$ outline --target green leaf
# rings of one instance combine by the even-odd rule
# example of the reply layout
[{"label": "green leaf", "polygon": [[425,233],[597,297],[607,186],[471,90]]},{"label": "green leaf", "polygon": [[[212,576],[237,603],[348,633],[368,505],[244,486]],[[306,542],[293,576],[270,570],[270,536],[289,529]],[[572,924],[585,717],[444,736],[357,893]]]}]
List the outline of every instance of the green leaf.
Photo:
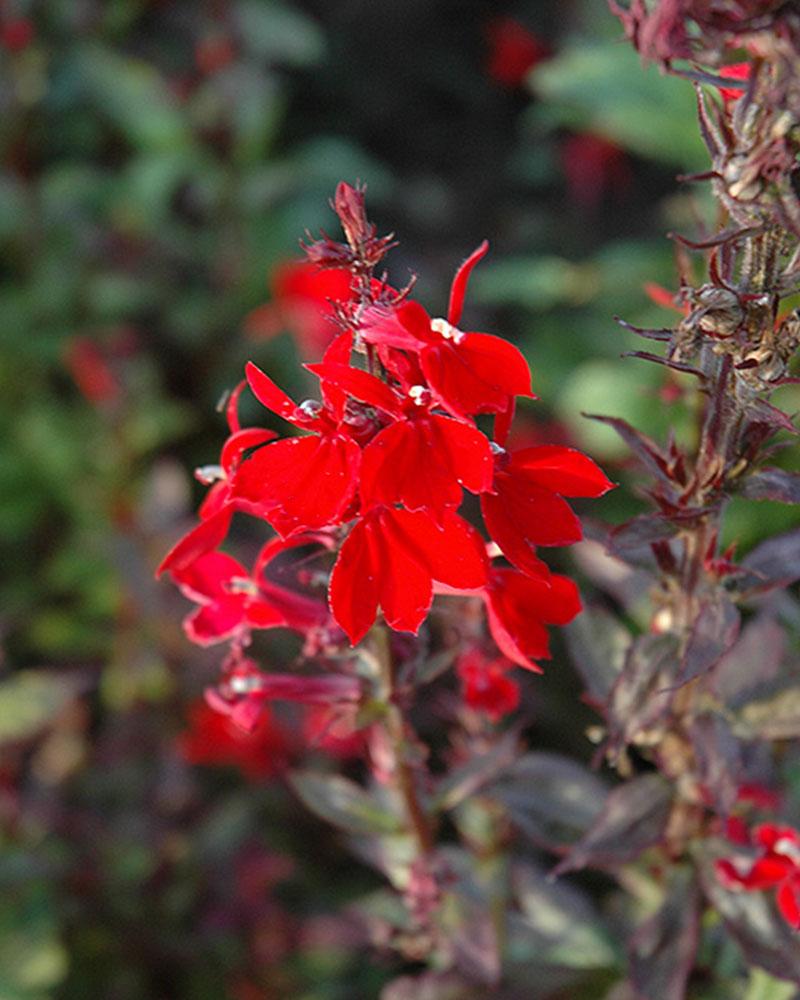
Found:
[{"label": "green leaf", "polygon": [[270,0],[239,0],[235,9],[235,15],[241,37],[250,51],[262,59],[274,61],[282,65],[308,67],[318,62],[325,53],[325,38],[320,28],[313,20],[292,7]]},{"label": "green leaf", "polygon": [[67,970],[67,955],[58,938],[56,921],[51,900],[42,886],[32,886],[21,896],[8,894],[0,903],[0,1000],[44,1000],[64,977]]},{"label": "green leaf", "polygon": [[643,69],[634,48],[615,41],[601,44],[579,43],[566,48],[555,58],[538,67],[531,77],[531,87],[545,103],[545,114],[558,120],[558,124],[602,134],[635,153],[686,169],[700,169],[707,165],[708,157],[695,127],[696,109],[692,88],[684,81],[663,75],[653,66]]},{"label": "green leaf", "polygon": [[305,771],[296,771],[289,775],[289,783],[307,807],[319,817],[350,833],[357,834],[388,834],[402,832],[402,827],[397,817],[391,814],[385,805],[379,802],[355,782],[338,775],[323,775]]},{"label": "green leaf", "polygon": [[146,63],[97,46],[88,46],[75,51],[74,57],[78,60],[83,78],[94,102],[114,123],[134,146],[143,149],[168,151],[192,144],[192,136],[187,123],[161,75],[152,67]]},{"label": "green leaf", "polygon": [[0,744],[21,741],[32,737],[45,728],[75,695],[78,685],[76,680],[51,671],[29,669],[20,671],[0,683]]},{"label": "green leaf", "polygon": [[759,968],[751,968],[750,977],[743,1000],[794,1000],[799,995],[796,986],[785,980],[779,979]]}]

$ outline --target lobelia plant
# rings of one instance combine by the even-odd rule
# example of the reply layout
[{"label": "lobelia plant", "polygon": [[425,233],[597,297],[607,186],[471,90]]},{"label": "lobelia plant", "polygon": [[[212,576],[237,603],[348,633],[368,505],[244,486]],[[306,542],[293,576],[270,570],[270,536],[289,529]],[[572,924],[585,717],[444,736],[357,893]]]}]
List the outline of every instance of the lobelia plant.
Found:
[{"label": "lobelia plant", "polygon": [[[196,476],[210,488],[199,510],[200,522],[170,550],[160,567],[198,607],[183,622],[189,639],[201,645],[228,643],[220,683],[207,694],[207,703],[249,733],[258,730],[272,701],[287,700],[325,708],[367,734],[367,783],[328,773],[295,771],[290,783],[309,808],[350,835],[355,852],[385,873],[405,905],[367,923],[369,937],[390,943],[407,959],[428,961],[446,981],[452,975],[494,984],[500,980],[510,886],[501,861],[507,836],[500,803],[488,799],[470,810],[469,798],[505,771],[518,755],[519,733],[492,725],[518,706],[519,688],[510,674],[515,665],[535,672],[549,655],[547,626],[569,623],[581,609],[574,581],[551,571],[537,555],[537,546],[566,546],[582,538],[581,525],[563,497],[600,497],[613,485],[591,460],[572,448],[548,445],[511,449],[507,446],[517,395],[534,399],[527,362],[516,347],[494,335],[459,329],[469,274],[489,248],[485,242],[457,270],[445,319],[431,319],[406,288],[398,292],[373,274],[393,244],[367,220],[363,190],[341,183],[333,202],[346,242],[324,236],[304,247],[309,263],[350,277],[341,297],[332,302],[331,338],[320,363],[305,365],[320,383],[320,398],[296,403],[253,363],[247,366],[247,385],[260,403],[301,433],[281,438],[268,429],[240,426],[238,411],[244,382],[231,393],[226,409],[229,432],[217,464],[199,469]],[[453,725],[447,773],[434,777],[428,766],[431,749],[414,730],[410,716],[424,689],[453,664],[463,686],[463,699],[445,699],[440,715]],[[254,631],[288,628],[303,636],[303,667],[289,674],[263,670],[249,653]],[[222,550],[235,512],[267,523],[275,532],[248,567]],[[465,490],[478,497],[488,540],[459,513]],[[461,828],[462,847],[437,841],[438,827],[449,814]],[[432,615],[434,593],[448,598]],[[235,752],[227,735],[222,757]],[[209,760],[206,739],[197,757]]]}]

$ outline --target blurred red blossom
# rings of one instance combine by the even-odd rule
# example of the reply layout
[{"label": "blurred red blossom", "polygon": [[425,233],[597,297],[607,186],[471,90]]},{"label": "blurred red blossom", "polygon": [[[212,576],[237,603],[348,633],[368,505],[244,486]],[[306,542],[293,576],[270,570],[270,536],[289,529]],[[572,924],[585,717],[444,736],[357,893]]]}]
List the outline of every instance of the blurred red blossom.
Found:
[{"label": "blurred red blossom", "polygon": [[271,273],[269,283],[271,294],[271,301],[253,310],[245,320],[245,331],[249,336],[260,339],[270,339],[287,330],[295,337],[302,357],[313,359],[319,358],[337,331],[334,319],[333,303],[347,301],[354,297],[351,273],[344,268],[323,268],[309,261],[289,261],[278,264]]},{"label": "blurred red blossom", "polygon": [[3,19],[0,23],[0,47],[11,53],[19,52],[28,47],[35,37],[35,30],[33,22],[26,18],[20,17],[16,18]]},{"label": "blurred red blossom", "polygon": [[567,136],[561,144],[561,160],[570,199],[584,209],[594,209],[609,196],[619,198],[627,192],[632,182],[633,176],[627,156],[623,149],[605,137],[588,132]]},{"label": "blurred red blossom", "polygon": [[249,779],[256,781],[278,775],[287,768],[296,742],[288,730],[266,709],[261,712],[258,724],[251,732],[246,732],[229,717],[214,709],[202,698],[191,705],[188,711],[189,727],[178,738],[179,752],[188,763],[202,765],[232,766],[238,769]]},{"label": "blurred red blossom", "polygon": [[497,721],[517,708],[520,700],[520,691],[519,684],[508,676],[509,670],[513,669],[514,664],[502,657],[490,657],[478,649],[472,649],[460,657],[456,665],[456,671],[463,685],[464,699],[467,706],[477,711],[485,713],[492,721]]},{"label": "blurred red blossom", "polygon": [[486,26],[485,33],[488,45],[486,68],[488,75],[497,83],[506,88],[517,88],[523,84],[529,71],[553,54],[550,46],[513,17],[502,16],[492,19]]},{"label": "blurred red blossom", "polygon": [[728,888],[751,891],[776,888],[776,903],[783,918],[793,929],[800,930],[800,833],[792,827],[773,824],[762,824],[752,831],[751,843],[759,852],[757,858],[739,857],[717,860],[716,867],[718,877]]},{"label": "blurred red blossom", "polygon": [[118,398],[121,392],[121,386],[104,353],[95,341],[85,336],[73,336],[66,343],[64,354],[64,363],[79,390],[87,401],[96,406],[112,402]]}]

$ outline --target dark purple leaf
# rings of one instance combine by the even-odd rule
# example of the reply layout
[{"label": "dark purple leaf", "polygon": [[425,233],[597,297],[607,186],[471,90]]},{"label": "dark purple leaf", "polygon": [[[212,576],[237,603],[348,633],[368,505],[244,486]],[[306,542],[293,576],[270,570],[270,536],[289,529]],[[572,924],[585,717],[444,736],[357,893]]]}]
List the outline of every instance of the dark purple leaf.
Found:
[{"label": "dark purple leaf", "polygon": [[630,742],[641,733],[657,725],[667,715],[672,699],[677,657],[677,642],[673,636],[647,634],[637,638],[629,649],[623,668],[612,690],[608,706],[609,740],[611,747],[617,749]]},{"label": "dark purple leaf", "polygon": [[454,972],[428,972],[417,975],[404,975],[394,980],[384,987],[380,995],[380,1000],[472,1000],[475,996],[475,984],[464,980],[462,976]]},{"label": "dark purple leaf", "polygon": [[710,669],[732,648],[738,635],[740,623],[740,614],[726,593],[718,591],[702,604],[698,615],[693,625],[681,662],[680,681],[686,683]]},{"label": "dark purple leaf", "polygon": [[712,683],[717,696],[727,705],[734,707],[740,704],[760,685],[776,677],[786,649],[786,631],[772,618],[764,615],[748,623],[743,629],[736,643],[722,658],[713,670]]},{"label": "dark purple leaf", "polygon": [[800,528],[791,531],[767,540],[756,547],[742,561],[742,566],[750,575],[743,583],[743,587],[757,592],[790,585],[800,577]]},{"label": "dark purple leaf", "polygon": [[767,467],[746,477],[742,483],[740,494],[748,499],[759,500],[768,500],[792,504],[800,504],[800,474],[789,472],[779,468]]},{"label": "dark purple leaf", "polygon": [[608,547],[611,554],[623,559],[635,562],[643,562],[649,566],[653,561],[651,544],[671,539],[677,532],[677,526],[657,512],[637,516],[613,529],[608,536]]},{"label": "dark purple leaf", "polygon": [[604,707],[623,666],[626,652],[631,643],[631,635],[617,618],[604,608],[589,606],[565,629],[567,644],[571,659],[586,686],[590,702],[600,708]]},{"label": "dark purple leaf", "polygon": [[633,357],[655,363],[659,365],[682,373],[694,375],[704,379],[705,377],[701,371],[693,366],[672,360],[668,358],[645,351],[630,351],[624,353],[623,357]]},{"label": "dark purple leaf", "polygon": [[441,779],[434,793],[432,804],[435,809],[443,811],[454,808],[500,774],[506,771],[518,755],[519,739],[518,730],[509,730],[491,748],[471,758]]},{"label": "dark purple leaf", "polygon": [[729,815],[734,805],[742,779],[741,748],[728,723],[720,714],[705,713],[695,718],[690,725],[690,733],[697,762],[697,769],[702,783],[709,794],[717,812],[725,816]]},{"label": "dark purple leaf", "polygon": [[774,893],[751,891],[731,891],[721,884],[714,869],[715,856],[729,856],[731,844],[707,842],[704,847],[701,869],[704,893],[723,919],[727,930],[740,946],[748,964],[759,966],[777,977],[800,983],[800,947],[797,936],[780,916],[773,898]]},{"label": "dark purple leaf", "polygon": [[585,417],[611,426],[625,442],[634,454],[645,467],[662,482],[672,485],[672,481],[668,473],[668,463],[665,455],[657,443],[622,419],[613,417],[584,413]]},{"label": "dark purple leaf", "polygon": [[552,753],[537,752],[528,754],[518,760],[490,791],[491,795],[505,805],[514,824],[538,845],[551,851],[563,851],[582,837],[599,815],[607,795],[607,786],[584,766],[568,758]]},{"label": "dark purple leaf", "polygon": [[765,400],[754,400],[749,403],[746,415],[747,427],[762,425],[769,427],[773,432],[781,429],[796,434],[797,430],[789,416],[781,410]]},{"label": "dark purple leaf", "polygon": [[630,942],[629,953],[632,984],[640,1000],[684,1000],[687,981],[693,966],[699,938],[700,910],[701,899],[694,871],[685,867],[673,869],[670,885],[661,908],[636,930]]},{"label": "dark purple leaf", "polygon": [[560,874],[588,866],[604,868],[612,868],[638,858],[643,851],[661,840],[671,811],[672,788],[659,774],[647,774],[633,779],[613,789],[607,798],[600,814],[591,829],[556,867],[553,874]]}]

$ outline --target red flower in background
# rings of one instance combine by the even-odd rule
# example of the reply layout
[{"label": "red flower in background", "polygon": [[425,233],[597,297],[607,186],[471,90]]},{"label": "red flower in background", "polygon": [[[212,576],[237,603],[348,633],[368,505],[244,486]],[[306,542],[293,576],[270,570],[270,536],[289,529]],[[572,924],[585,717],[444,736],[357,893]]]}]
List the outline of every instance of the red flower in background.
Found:
[{"label": "red flower in background", "polygon": [[35,33],[33,22],[26,18],[12,18],[3,20],[0,24],[0,47],[11,53],[19,52],[27,48],[34,39]]},{"label": "red flower in background", "polygon": [[497,721],[517,708],[520,700],[520,689],[517,682],[508,677],[509,670],[513,668],[513,664],[502,657],[490,658],[478,649],[472,649],[458,659],[456,666],[456,671],[463,685],[464,699],[467,706],[477,711],[485,713],[492,721]]},{"label": "red flower in background", "polygon": [[783,918],[794,930],[800,930],[800,835],[793,827],[764,824],[753,830],[752,841],[754,846],[760,849],[760,854],[755,860],[745,859],[722,859],[716,862],[716,870],[720,879],[728,888],[751,891],[776,888],[776,903]]},{"label": "red flower in background", "polygon": [[122,388],[105,355],[97,343],[86,336],[74,336],[67,341],[64,353],[64,363],[79,390],[87,401],[96,406],[112,402],[119,398]]},{"label": "red flower in background", "polygon": [[[752,74],[753,64],[749,62],[742,62],[723,66],[719,71],[719,76],[728,79],[741,81],[745,83],[749,81]],[[744,87],[720,87],[720,93],[727,106],[737,100],[744,95]]]},{"label": "red flower in background", "polygon": [[564,138],[561,147],[561,160],[570,199],[583,209],[594,209],[609,196],[621,197],[628,189],[632,181],[632,172],[625,151],[607,138],[591,133],[581,133]]},{"label": "red flower in background", "polygon": [[315,359],[320,357],[336,333],[333,303],[355,300],[352,273],[344,268],[321,268],[316,264],[306,261],[289,261],[277,265],[272,271],[269,282],[272,300],[252,311],[245,321],[245,331],[255,338],[270,339],[287,329],[296,338],[301,354],[307,358]]},{"label": "red flower in background", "polygon": [[266,710],[261,713],[258,725],[250,732],[245,731],[228,718],[201,699],[191,705],[188,711],[189,728],[177,738],[180,755],[189,763],[199,765],[231,766],[238,768],[248,778],[255,781],[275,776],[285,771],[296,748],[295,741],[287,730]]},{"label": "red flower in background", "polygon": [[516,88],[521,86],[530,70],[553,54],[550,47],[522,24],[512,17],[496,17],[486,27],[485,33],[489,48],[486,66],[487,73],[497,83],[506,88]]}]

